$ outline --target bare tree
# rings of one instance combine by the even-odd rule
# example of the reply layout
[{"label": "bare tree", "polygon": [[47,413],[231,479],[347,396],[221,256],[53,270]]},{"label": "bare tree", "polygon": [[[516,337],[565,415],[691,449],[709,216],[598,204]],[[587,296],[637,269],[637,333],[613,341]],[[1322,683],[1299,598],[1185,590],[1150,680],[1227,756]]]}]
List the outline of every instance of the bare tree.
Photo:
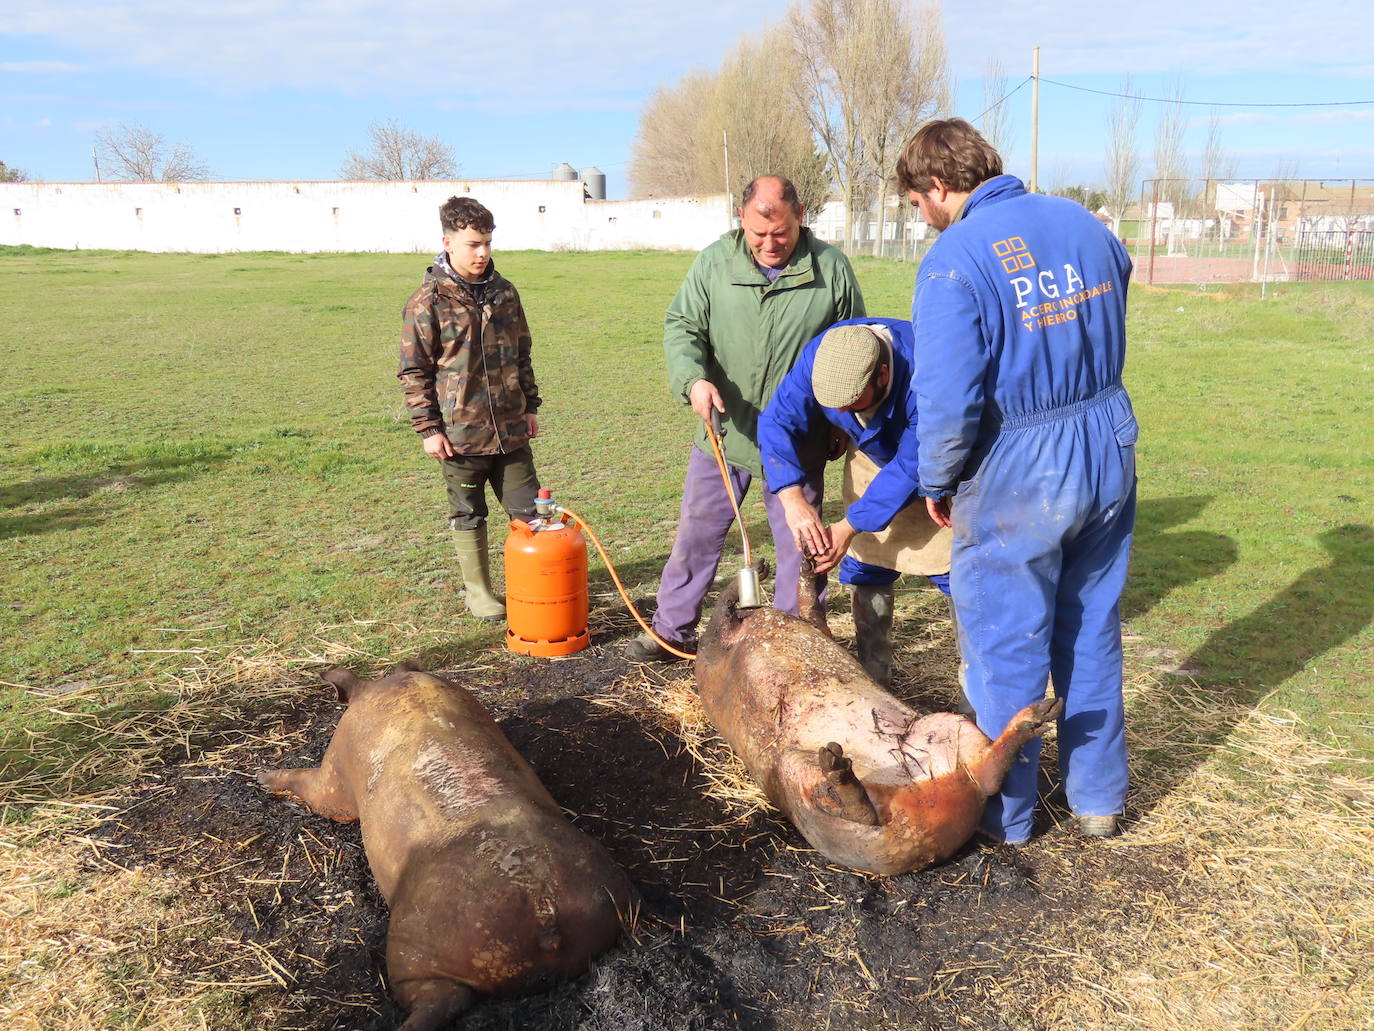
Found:
[{"label": "bare tree", "polygon": [[702,122],[715,91],[718,75],[698,72],[685,77],[672,87],[661,87],[652,95],[642,111],[629,171],[631,196],[680,196],[719,192],[725,188],[723,177],[708,185],[701,167],[701,152],[706,143]]},{"label": "bare tree", "polygon": [[408,129],[392,118],[373,123],[369,128],[370,149],[362,153],[349,150],[340,172],[341,178],[347,180],[395,181],[438,180],[456,178],[459,167],[450,148],[436,138],[422,136]]},{"label": "bare tree", "polygon": [[0,182],[21,182],[27,180],[27,173],[20,169],[11,167],[4,162],[0,160]]},{"label": "bare tree", "polygon": [[[817,212],[824,202],[830,186],[823,156],[818,153],[804,110],[798,100],[798,84],[793,66],[778,67],[769,32],[757,41],[744,39],[723,64],[700,127],[700,171],[706,182],[723,182],[736,204],[745,185],[761,174],[784,174],[797,187],[799,199],[808,212]],[[758,98],[772,94],[774,100],[761,105]],[[726,153],[728,144],[728,181]]]},{"label": "bare tree", "polygon": [[185,144],[168,144],[162,135],[142,126],[121,124],[116,129],[96,133],[96,151],[107,176],[115,181],[138,182],[180,182],[203,181],[211,178],[211,172]]},{"label": "bare tree", "polygon": [[856,191],[861,187],[865,169],[859,122],[864,77],[870,69],[860,40],[851,25],[855,5],[865,0],[811,0],[810,7],[795,6],[789,13],[789,23],[799,61],[804,99],[810,123],[828,158],[830,174],[839,191],[843,205],[841,244],[849,240]]},{"label": "bare tree", "polygon": [[[817,151],[788,66],[778,66],[766,37],[758,42],[746,39],[725,59],[719,72],[690,74],[671,88],[661,88],[651,97],[642,114],[629,174],[633,196],[712,194],[728,191],[736,204],[745,185],[760,174],[781,174],[792,180],[807,211],[815,211],[823,203],[828,189],[824,158]],[[771,96],[769,103],[759,103],[760,96]]]},{"label": "bare tree", "polygon": [[1211,180],[1227,178],[1235,177],[1235,165],[1233,160],[1224,148],[1221,133],[1221,118],[1219,114],[1213,113],[1208,121],[1205,140],[1200,159],[1200,171],[1203,178]]},{"label": "bare tree", "polygon": [[1174,217],[1180,216],[1188,203],[1187,164],[1183,146],[1185,123],[1182,101],[1184,92],[1182,80],[1176,78],[1167,91],[1166,101],[1161,109],[1154,137],[1154,177],[1162,181],[1160,185],[1161,195],[1174,206]]},{"label": "bare tree", "polygon": [[1120,236],[1120,222],[1135,193],[1140,169],[1140,158],[1136,148],[1137,130],[1142,102],[1135,93],[1133,81],[1128,75],[1122,82],[1119,99],[1109,112],[1108,119],[1106,170],[1106,189],[1107,203],[1112,216],[1114,232]]},{"label": "bare tree", "polygon": [[[1235,166],[1222,144],[1220,115],[1214,112],[1209,118],[1203,147],[1200,157],[1200,174],[1204,181],[1204,191],[1201,201],[1203,217],[1210,217],[1216,214],[1216,194],[1218,181],[1235,176]],[[1218,232],[1222,228],[1218,220]]]},{"label": "bare tree", "polygon": [[887,165],[918,122],[948,104],[948,73],[938,7],[924,8],[915,26],[902,0],[805,0],[790,11],[788,20],[801,71],[803,97],[811,126],[821,143],[845,207],[843,238],[848,241],[856,203],[876,185],[880,199],[880,224],[887,190]]},{"label": "bare tree", "polygon": [[1000,59],[993,57],[986,61],[983,82],[983,106],[985,111],[981,119],[981,134],[1006,162],[1010,155],[1013,139],[1010,105],[1005,101],[1009,90],[1008,78],[1005,66]]},{"label": "bare tree", "polygon": [[923,121],[950,107],[950,80],[939,5],[930,3],[918,10],[914,26],[901,0],[875,0],[862,16],[868,22],[863,31],[873,42],[874,70],[869,77],[867,101],[864,105],[859,127],[870,178],[877,186],[877,216],[874,255],[882,255],[888,195],[898,152]]}]

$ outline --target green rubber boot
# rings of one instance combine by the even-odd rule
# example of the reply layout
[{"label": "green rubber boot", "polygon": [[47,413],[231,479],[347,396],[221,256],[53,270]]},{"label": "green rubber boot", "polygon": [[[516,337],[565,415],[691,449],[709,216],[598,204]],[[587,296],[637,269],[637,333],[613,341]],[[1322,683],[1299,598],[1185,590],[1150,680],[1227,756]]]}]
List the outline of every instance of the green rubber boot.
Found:
[{"label": "green rubber boot", "polygon": [[884,687],[890,687],[893,650],[892,639],[894,592],[891,584],[883,585],[854,585],[851,594],[851,610],[854,621],[858,659],[870,676]]},{"label": "green rubber boot", "polygon": [[486,524],[470,529],[458,529],[454,531],[454,540],[465,590],[467,608],[472,615],[481,619],[494,621],[504,619],[506,613],[503,600],[495,595],[490,587],[488,542]]}]

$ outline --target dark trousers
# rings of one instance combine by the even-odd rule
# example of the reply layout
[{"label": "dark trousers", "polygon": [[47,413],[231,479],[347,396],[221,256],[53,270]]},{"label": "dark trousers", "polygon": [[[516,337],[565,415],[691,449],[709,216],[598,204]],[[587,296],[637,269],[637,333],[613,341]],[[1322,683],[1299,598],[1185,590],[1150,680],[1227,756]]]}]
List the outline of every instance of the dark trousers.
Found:
[{"label": "dark trousers", "polygon": [[506,454],[478,455],[457,455],[440,463],[447,490],[451,527],[456,530],[474,529],[484,524],[488,515],[485,488],[490,485],[492,493],[511,518],[529,520],[534,518],[536,497],[539,485],[530,448],[524,447]]}]

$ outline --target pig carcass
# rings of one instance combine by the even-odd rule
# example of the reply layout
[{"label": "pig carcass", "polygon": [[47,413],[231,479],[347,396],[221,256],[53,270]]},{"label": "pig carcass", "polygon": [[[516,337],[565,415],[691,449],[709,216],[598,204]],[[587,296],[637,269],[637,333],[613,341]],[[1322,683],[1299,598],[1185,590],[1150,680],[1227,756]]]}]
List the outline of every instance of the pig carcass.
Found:
[{"label": "pig carcass", "polygon": [[803,618],[770,608],[738,608],[735,583],[723,591],[695,658],[695,675],[704,712],[773,802],[812,846],[833,862],[883,875],[913,871],[949,858],[974,835],[988,797],[996,792],[1023,744],[1040,733],[1062,710],[1062,702],[1046,698],[1022,710],[994,742],[969,719],[951,712],[920,716],[877,684],[854,657],[831,638],[809,569],[803,568],[799,592]]},{"label": "pig carcass", "polygon": [[470,692],[404,663],[381,681],[364,681],[342,668],[323,675],[347,704],[319,768],[266,770],[257,779],[268,790],[298,799],[317,813],[342,822],[359,821],[368,862],[390,910],[386,963],[393,994],[409,1015],[403,1031],[443,1028],[480,993],[510,995],[536,989],[551,978],[583,974],[594,956],[614,945],[635,903],[629,879],[599,844],[570,824],[535,774]]}]

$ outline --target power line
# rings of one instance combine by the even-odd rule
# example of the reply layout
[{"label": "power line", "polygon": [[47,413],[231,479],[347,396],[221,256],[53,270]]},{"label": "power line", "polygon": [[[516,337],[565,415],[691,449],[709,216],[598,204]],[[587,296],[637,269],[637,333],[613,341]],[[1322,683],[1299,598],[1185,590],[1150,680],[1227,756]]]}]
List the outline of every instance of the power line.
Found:
[{"label": "power line", "polygon": [[1033,80],[1033,76],[1027,76],[1024,80],[992,105],[973,121],[979,121],[989,113],[1008,100]]},{"label": "power line", "polygon": [[1157,98],[1086,88],[1043,78],[1039,80],[1044,83],[1083,92],[1150,102],[1215,107],[1280,108],[1352,106],[1374,105],[1374,100],[1365,100],[1330,102],[1288,103],[1195,101],[1176,98]]}]

